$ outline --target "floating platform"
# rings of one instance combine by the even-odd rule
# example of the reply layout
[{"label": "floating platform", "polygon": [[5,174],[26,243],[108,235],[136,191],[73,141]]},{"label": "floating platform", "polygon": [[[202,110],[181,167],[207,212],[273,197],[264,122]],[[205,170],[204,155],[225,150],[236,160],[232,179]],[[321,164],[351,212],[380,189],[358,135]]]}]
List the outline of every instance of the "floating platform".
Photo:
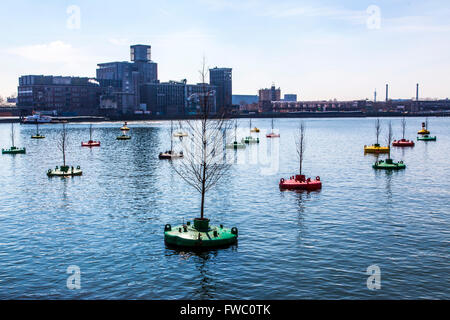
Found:
[{"label": "floating platform", "polygon": [[183,158],[184,156],[183,152],[178,153],[171,151],[167,151],[165,152],[161,152],[159,155],[159,159],[162,160],[170,160],[174,159]]},{"label": "floating platform", "polygon": [[126,121],[124,124],[120,129],[122,131],[128,131],[131,129],[127,126],[128,124]]},{"label": "floating platform", "polygon": [[392,144],[393,146],[398,147],[414,147],[415,145],[416,144],[412,141],[404,139],[400,139],[402,140],[394,140]]},{"label": "floating platform", "polygon": [[253,144],[257,143],[256,144],[260,143],[260,142],[259,138],[255,138],[251,136],[247,136],[249,137],[246,137],[241,140],[243,142],[241,143],[249,144]]},{"label": "floating platform", "polygon": [[223,247],[235,244],[238,238],[238,228],[233,228],[229,229],[224,227],[223,225],[217,226],[209,226],[209,219],[195,219],[193,227],[189,221],[184,225],[173,227],[169,224],[164,227],[164,236],[166,244],[173,246],[195,249]]},{"label": "floating platform", "polygon": [[389,146],[385,147],[383,147],[378,144],[375,144],[371,146],[364,146],[364,152],[367,153],[373,153],[377,154],[384,153],[389,153],[390,149],[390,147]]},{"label": "floating platform", "polygon": [[279,138],[280,136],[280,134],[272,133],[270,133],[265,136],[268,138]]},{"label": "floating platform", "polygon": [[32,139],[44,139],[45,137],[45,136],[39,134],[31,136]]},{"label": "floating platform", "polygon": [[236,141],[233,141],[235,142],[226,145],[226,148],[229,149],[245,149],[246,147],[246,145],[242,143],[240,143]]},{"label": "floating platform", "polygon": [[425,135],[421,137],[417,137],[417,140],[420,141],[436,141],[437,139],[437,137],[435,136],[432,137],[432,136]]},{"label": "floating platform", "polygon": [[125,135],[121,135],[116,138],[118,140],[130,140],[131,138],[131,136]]},{"label": "floating platform", "polygon": [[26,148],[22,148],[12,147],[8,149],[2,149],[2,154],[25,154],[26,152]]},{"label": "floating platform", "polygon": [[430,134],[430,131],[426,129],[422,129],[418,131],[418,134],[425,135],[426,134]]},{"label": "floating platform", "polygon": [[100,141],[93,141],[91,140],[87,142],[82,142],[81,145],[83,147],[100,147],[101,144]]},{"label": "floating platform", "polygon": [[82,175],[82,171],[79,165],[76,168],[67,166],[63,166],[59,167],[57,166],[54,170],[50,169],[47,172],[47,176],[50,177],[63,177],[80,176]]},{"label": "floating platform", "polygon": [[181,132],[176,132],[178,133],[174,133],[173,136],[176,137],[180,138],[185,137],[189,136],[188,135],[187,133]]},{"label": "floating platform", "polygon": [[395,162],[391,159],[388,159],[384,160],[380,160],[375,163],[372,167],[375,169],[392,170],[401,170],[406,168],[406,165],[402,162],[404,161],[396,162]]},{"label": "floating platform", "polygon": [[314,180],[310,178],[306,179],[306,175],[297,175],[292,177],[286,181],[283,177],[280,181],[279,185],[280,189],[285,190],[304,190],[311,191],[318,190],[322,188],[322,183],[319,176]]}]

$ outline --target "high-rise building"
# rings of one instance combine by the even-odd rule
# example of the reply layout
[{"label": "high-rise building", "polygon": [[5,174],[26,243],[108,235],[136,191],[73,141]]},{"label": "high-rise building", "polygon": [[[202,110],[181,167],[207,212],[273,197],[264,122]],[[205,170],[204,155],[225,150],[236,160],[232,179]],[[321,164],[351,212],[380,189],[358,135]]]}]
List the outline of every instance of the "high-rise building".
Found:
[{"label": "high-rise building", "polygon": [[227,111],[231,110],[232,104],[232,68],[219,68],[215,67],[215,68],[209,70],[210,72],[210,85],[215,86],[216,88],[216,101],[218,110],[223,110]]},{"label": "high-rise building", "polygon": [[274,84],[270,89],[268,88],[259,90],[259,107],[261,111],[266,112],[271,112],[272,110],[272,101],[280,101],[281,99],[281,89],[279,88],[277,89]]},{"label": "high-rise building", "polygon": [[97,75],[97,79],[102,89],[104,99],[114,97],[117,103],[117,108],[122,114],[131,113],[138,109],[140,105],[140,86],[147,83],[158,83],[157,63],[151,61],[151,47],[146,45],[134,45],[130,47],[130,58],[132,62],[114,62],[98,64]]},{"label": "high-rise building", "polygon": [[19,77],[18,98],[17,106],[29,113],[32,111],[55,111],[60,115],[92,115],[97,114],[100,94],[100,88],[98,83],[93,79],[88,78],[34,75],[27,75]]}]

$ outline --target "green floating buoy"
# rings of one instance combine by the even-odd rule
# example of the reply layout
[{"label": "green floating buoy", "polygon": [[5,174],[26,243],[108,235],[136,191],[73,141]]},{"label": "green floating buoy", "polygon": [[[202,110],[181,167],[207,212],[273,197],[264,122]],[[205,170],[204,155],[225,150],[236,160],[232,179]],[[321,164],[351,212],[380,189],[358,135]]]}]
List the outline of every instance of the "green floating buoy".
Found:
[{"label": "green floating buoy", "polygon": [[8,149],[2,149],[2,154],[25,154],[26,152],[26,148],[22,148],[12,147]]},{"label": "green floating buoy", "polygon": [[50,177],[65,177],[80,176],[82,175],[82,171],[79,165],[76,168],[67,166],[62,166],[60,167],[56,167],[54,170],[50,169],[47,172],[47,176]]},{"label": "green floating buoy", "polygon": [[25,154],[26,152],[26,148],[19,148],[15,146],[14,140],[15,134],[14,129],[14,125],[15,124],[11,123],[11,147],[8,149],[2,149],[2,154]]},{"label": "green floating buoy", "polygon": [[406,165],[402,162],[404,161],[396,162],[395,162],[391,159],[388,159],[384,160],[380,160],[376,162],[373,166],[374,169],[393,170],[401,170],[406,168]]},{"label": "green floating buoy", "polygon": [[251,136],[247,136],[249,137],[246,137],[242,139],[242,143],[251,144],[256,143],[260,143],[260,142],[259,138],[255,138]]},{"label": "green floating buoy", "polygon": [[222,247],[234,244],[237,242],[238,234],[238,229],[234,227],[230,229],[226,228],[222,225],[218,226],[209,226],[210,219],[195,219],[193,227],[189,221],[184,225],[173,227],[169,224],[166,225],[164,231],[166,244],[178,247],[195,248],[207,248]]},{"label": "green floating buoy", "polygon": [[419,141],[435,141],[437,140],[436,136],[433,136],[425,135],[421,137],[418,136],[417,139]]},{"label": "green floating buoy", "polygon": [[227,150],[228,149],[244,149],[246,148],[245,144],[237,142],[237,141],[234,142],[226,145]]}]

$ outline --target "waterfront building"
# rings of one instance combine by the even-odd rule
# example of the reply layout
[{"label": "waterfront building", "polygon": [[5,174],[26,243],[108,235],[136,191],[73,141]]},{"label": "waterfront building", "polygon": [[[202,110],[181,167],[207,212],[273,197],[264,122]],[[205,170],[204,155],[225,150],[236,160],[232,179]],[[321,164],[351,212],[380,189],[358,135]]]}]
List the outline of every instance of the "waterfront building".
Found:
[{"label": "waterfront building", "polygon": [[235,105],[244,105],[256,103],[258,102],[258,95],[233,95],[232,98],[232,104]]},{"label": "waterfront building", "polygon": [[315,112],[338,111],[367,111],[369,105],[366,100],[342,101],[332,100],[334,101],[299,101],[295,102],[291,101],[271,101],[273,112],[285,113],[302,112]]},{"label": "waterfront building", "polygon": [[187,84],[187,80],[185,79],[181,81],[172,81],[160,83],[149,83],[145,84],[140,87],[141,105],[148,111],[156,115],[178,116],[183,115],[196,114],[202,96],[208,96],[208,102],[211,107],[212,112],[216,112],[216,87],[208,84]]},{"label": "waterfront building", "polygon": [[261,112],[271,112],[272,110],[272,101],[280,101],[281,99],[281,89],[279,88],[277,89],[274,84],[270,89],[268,88],[259,90],[259,108]]},{"label": "waterfront building", "polygon": [[99,83],[92,79],[85,77],[71,77],[55,76],[33,75],[20,76],[18,90],[17,105],[25,113],[30,113],[33,111],[50,111],[60,115],[97,115],[100,93]]},{"label": "waterfront building", "polygon": [[233,104],[232,101],[232,68],[220,68],[216,67],[209,70],[210,72],[210,85],[211,85],[216,87],[216,101],[218,110],[225,110],[229,112],[231,109]]},{"label": "waterfront building", "polygon": [[284,101],[293,102],[297,102],[297,95],[295,94],[285,94],[284,97],[283,101],[284,99]]},{"label": "waterfront building", "polygon": [[140,87],[145,84],[150,83],[158,83],[158,78],[157,63],[151,61],[151,46],[145,45],[134,45],[130,47],[130,58],[131,62],[114,62],[98,64],[97,75],[97,79],[102,89],[102,95],[101,100],[108,100],[105,103],[101,102],[100,105],[101,110],[105,104],[110,105],[109,103],[113,97],[117,112],[123,114],[132,113],[140,109],[141,100],[140,93]]}]

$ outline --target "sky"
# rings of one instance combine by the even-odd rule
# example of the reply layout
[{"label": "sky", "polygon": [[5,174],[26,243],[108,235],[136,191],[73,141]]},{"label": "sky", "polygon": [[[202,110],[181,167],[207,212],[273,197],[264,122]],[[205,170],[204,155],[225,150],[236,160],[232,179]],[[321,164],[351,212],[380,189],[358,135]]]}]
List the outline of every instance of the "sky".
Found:
[{"label": "sky", "polygon": [[311,1],[289,0],[139,0],[135,1],[97,0],[17,0],[0,2],[0,95],[8,96],[17,91],[19,75],[35,74],[95,77],[96,64],[104,62],[129,60],[129,46],[133,44],[148,44],[152,46],[152,60],[158,63],[159,80],[163,81],[187,79],[190,84],[199,82],[199,71],[204,56],[209,67],[233,67],[233,94],[257,94],[259,89],[269,87],[274,83],[283,93],[297,94],[300,100],[337,100],[372,99],[375,88],[380,99],[384,99],[385,84],[390,83],[390,98],[410,98],[414,96],[416,83],[420,83],[420,97],[425,98],[449,98],[450,56],[450,3],[446,0],[377,0],[339,1],[319,0]]}]

